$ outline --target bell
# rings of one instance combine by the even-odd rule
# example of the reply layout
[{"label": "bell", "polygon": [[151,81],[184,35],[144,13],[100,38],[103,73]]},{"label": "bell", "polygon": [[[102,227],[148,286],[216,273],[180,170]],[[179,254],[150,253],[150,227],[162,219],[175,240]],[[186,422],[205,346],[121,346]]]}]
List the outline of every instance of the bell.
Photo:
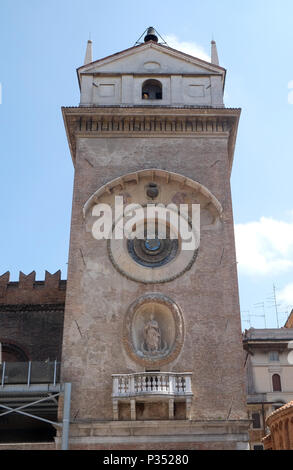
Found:
[{"label": "bell", "polygon": [[158,42],[158,37],[157,37],[155,29],[153,27],[149,27],[147,30],[147,33],[144,39],[144,43],[145,42],[151,41]]}]

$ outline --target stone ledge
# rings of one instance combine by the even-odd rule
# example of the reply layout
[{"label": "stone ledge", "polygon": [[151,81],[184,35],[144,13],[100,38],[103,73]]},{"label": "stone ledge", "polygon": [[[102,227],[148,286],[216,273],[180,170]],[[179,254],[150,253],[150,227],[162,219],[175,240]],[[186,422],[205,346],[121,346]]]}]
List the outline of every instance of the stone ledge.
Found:
[{"label": "stone ledge", "polygon": [[[244,450],[248,449],[248,445],[249,439],[248,434],[249,420],[241,420],[239,421],[176,421],[176,427],[173,422],[167,421],[105,422],[71,425],[70,448],[79,449],[100,449],[104,448],[113,449],[151,449],[155,446],[157,448],[183,448],[198,449],[203,448],[207,449],[212,448],[221,450],[225,449]],[[60,437],[56,437],[56,444],[58,449],[60,445]],[[73,426],[77,426],[74,433]]]},{"label": "stone ledge", "polygon": [[29,443],[0,443],[0,451],[3,450],[56,450],[56,447],[55,442],[47,442],[49,443],[43,442],[45,443],[39,442],[33,443],[27,442]]},{"label": "stone ledge", "polygon": [[69,145],[73,161],[75,164],[76,152],[76,140],[81,137],[103,138],[108,137],[135,137],[139,138],[148,137],[174,138],[191,137],[195,138],[211,136],[224,137],[228,139],[228,150],[231,170],[233,159],[235,143],[241,109],[237,108],[180,108],[160,107],[156,108],[142,107],[117,107],[113,106],[107,107],[62,107],[62,112]]},{"label": "stone ledge", "polygon": [[219,435],[224,434],[245,434],[248,441],[248,429],[250,425],[250,420],[221,421],[216,420],[204,421],[182,420],[171,421],[169,420],[151,420],[149,421],[115,421],[83,422],[72,423],[70,433],[73,438],[81,435],[86,436],[114,437],[117,438],[124,436],[155,436],[159,437],[194,435],[192,436],[215,434]]}]

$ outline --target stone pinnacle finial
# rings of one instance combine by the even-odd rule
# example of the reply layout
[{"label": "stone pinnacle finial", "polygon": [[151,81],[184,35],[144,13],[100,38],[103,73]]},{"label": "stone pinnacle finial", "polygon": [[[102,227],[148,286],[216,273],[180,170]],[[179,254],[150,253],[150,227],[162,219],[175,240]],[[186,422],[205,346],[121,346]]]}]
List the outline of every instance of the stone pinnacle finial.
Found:
[{"label": "stone pinnacle finial", "polygon": [[86,52],[85,56],[84,65],[91,63],[93,61],[92,54],[92,41],[89,39],[87,43]]},{"label": "stone pinnacle finial", "polygon": [[217,65],[219,65],[219,60],[218,55],[216,42],[213,39],[211,42],[211,63]]}]

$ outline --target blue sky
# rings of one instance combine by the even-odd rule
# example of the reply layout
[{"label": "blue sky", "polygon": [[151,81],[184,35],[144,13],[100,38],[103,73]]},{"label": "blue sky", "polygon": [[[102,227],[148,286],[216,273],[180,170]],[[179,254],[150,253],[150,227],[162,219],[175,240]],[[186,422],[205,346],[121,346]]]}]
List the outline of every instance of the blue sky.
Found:
[{"label": "blue sky", "polygon": [[[2,0],[0,8],[0,80],[2,87],[2,103],[0,107],[0,204],[2,221],[0,235],[0,273],[10,270],[12,280],[17,280],[19,269],[27,274],[36,269],[38,279],[43,279],[45,269],[54,272],[60,268],[66,278],[72,192],[73,170],[60,110],[61,106],[79,105],[79,92],[75,69],[83,63],[87,39],[90,33],[93,42],[94,60],[132,46],[148,25],[152,25],[177,48],[208,53],[212,36],[217,42],[220,62],[228,71],[226,85],[226,106],[242,108],[232,179],[233,202],[236,233],[241,309],[243,313],[243,328],[249,327],[247,311],[252,315],[262,315],[262,308],[256,308],[255,304],[264,302],[268,326],[276,326],[274,310],[268,300],[276,284],[280,315],[280,325],[284,323],[287,313],[293,305],[293,252],[292,149],[293,97],[289,94],[293,87],[293,0],[245,0],[211,0],[207,2],[192,0],[150,2],[85,0]],[[251,316],[251,325],[257,327],[264,326],[263,317]]]}]

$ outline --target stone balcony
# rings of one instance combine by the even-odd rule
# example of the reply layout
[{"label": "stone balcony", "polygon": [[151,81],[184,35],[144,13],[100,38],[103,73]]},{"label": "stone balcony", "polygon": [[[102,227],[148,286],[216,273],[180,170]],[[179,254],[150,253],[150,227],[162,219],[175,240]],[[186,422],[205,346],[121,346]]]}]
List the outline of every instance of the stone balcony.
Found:
[{"label": "stone balcony", "polygon": [[119,404],[126,403],[130,404],[130,420],[137,420],[136,403],[155,403],[159,406],[168,403],[168,414],[167,419],[174,419],[174,403],[185,403],[185,419],[189,419],[191,403],[193,395],[191,385],[191,379],[192,373],[148,372],[140,372],[142,373],[124,374],[116,374],[112,375],[113,383],[113,391],[112,395],[114,420],[119,420]]}]

